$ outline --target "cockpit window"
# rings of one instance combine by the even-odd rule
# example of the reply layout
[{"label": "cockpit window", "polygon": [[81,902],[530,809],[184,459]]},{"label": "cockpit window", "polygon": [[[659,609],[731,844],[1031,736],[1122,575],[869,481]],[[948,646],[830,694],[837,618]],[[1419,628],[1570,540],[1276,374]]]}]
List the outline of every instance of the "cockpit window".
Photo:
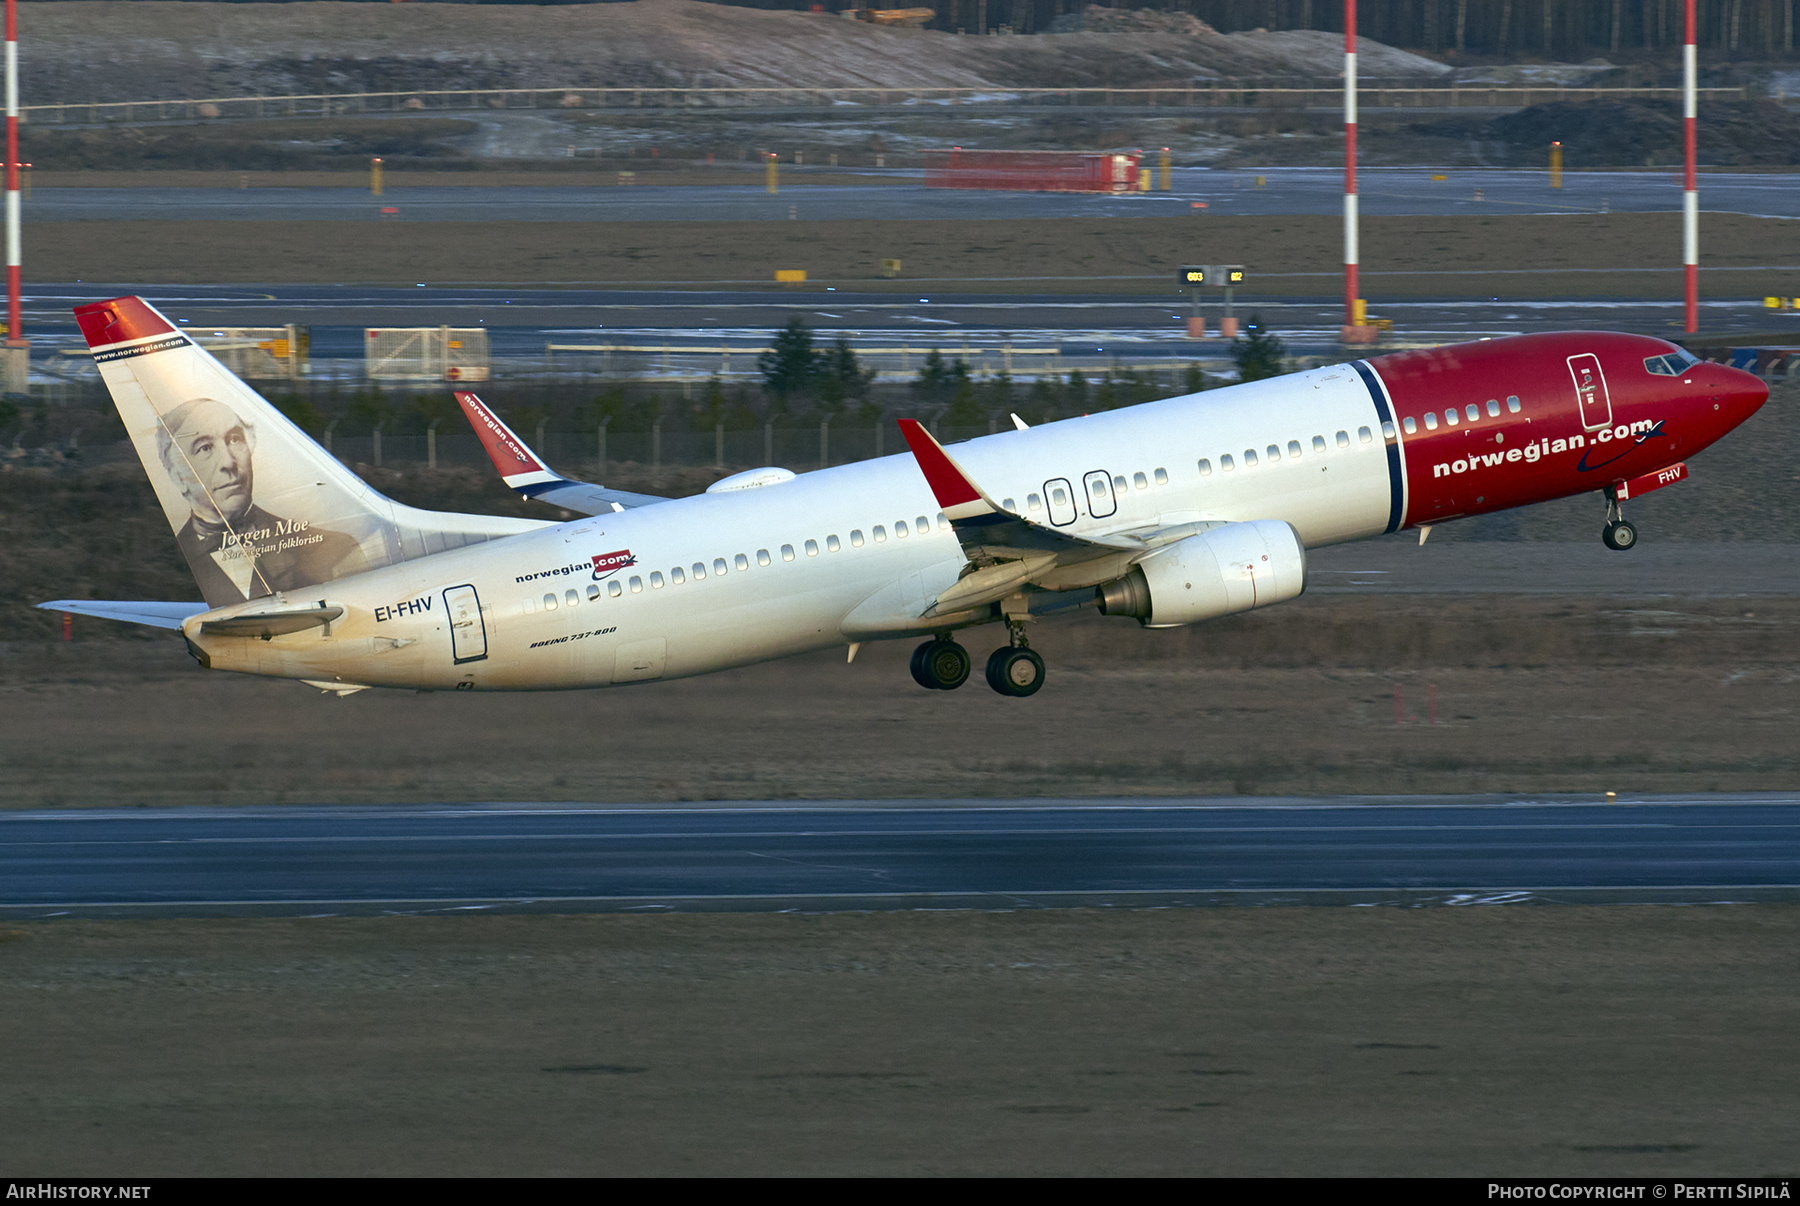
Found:
[{"label": "cockpit window", "polygon": [[1686,349],[1679,348],[1664,356],[1648,358],[1645,362],[1646,370],[1654,375],[1680,376],[1689,366],[1701,363],[1701,359]]}]

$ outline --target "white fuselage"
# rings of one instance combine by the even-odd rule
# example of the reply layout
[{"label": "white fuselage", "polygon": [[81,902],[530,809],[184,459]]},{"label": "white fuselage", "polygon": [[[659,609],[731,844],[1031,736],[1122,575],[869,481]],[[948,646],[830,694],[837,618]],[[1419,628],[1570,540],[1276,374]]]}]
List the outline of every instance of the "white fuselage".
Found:
[{"label": "white fuselage", "polygon": [[[777,485],[699,496],[575,521],[387,567],[280,597],[285,604],[328,603],[345,611],[332,626],[263,639],[201,634],[202,620],[270,604],[266,598],[194,618],[185,631],[215,668],[347,684],[454,689],[576,688],[693,675],[858,641],[904,636],[974,622],[968,615],[939,622],[919,618],[964,566],[964,555],[911,454],[814,471]],[[1309,547],[1378,535],[1390,526],[1393,482],[1375,405],[1355,370],[1341,365],[981,438],[953,447],[955,459],[992,498],[1034,522],[1087,538],[1202,521],[1284,520]],[[596,569],[593,558],[619,554]]]}]

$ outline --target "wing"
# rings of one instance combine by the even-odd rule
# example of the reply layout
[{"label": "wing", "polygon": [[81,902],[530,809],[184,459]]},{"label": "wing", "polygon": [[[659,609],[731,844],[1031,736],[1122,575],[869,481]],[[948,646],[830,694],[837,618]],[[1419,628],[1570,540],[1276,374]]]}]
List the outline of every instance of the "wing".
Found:
[{"label": "wing", "polygon": [[670,501],[664,497],[627,492],[566,478],[550,470],[473,392],[457,391],[454,395],[506,485],[525,497],[589,515],[615,512]]},{"label": "wing", "polygon": [[205,602],[119,601],[93,600],[57,600],[36,605],[38,609],[76,614],[178,630],[189,617],[210,610]]},{"label": "wing", "polygon": [[1080,537],[1038,524],[997,505],[923,426],[914,420],[899,420],[902,432],[941,509],[949,520],[969,561],[956,582],[940,594],[924,614],[928,617],[986,604],[1026,588],[1053,591],[1082,589],[1117,579],[1147,553],[1219,524],[1208,521],[1108,534],[1103,537]]}]

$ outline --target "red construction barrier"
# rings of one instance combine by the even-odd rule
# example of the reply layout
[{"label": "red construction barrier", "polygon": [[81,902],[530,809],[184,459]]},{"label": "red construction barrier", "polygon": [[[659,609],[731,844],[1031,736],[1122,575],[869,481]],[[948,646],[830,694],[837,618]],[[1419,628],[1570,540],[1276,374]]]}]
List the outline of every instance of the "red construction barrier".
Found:
[{"label": "red construction barrier", "polygon": [[953,148],[926,152],[925,184],[929,188],[954,188],[987,190],[1125,193],[1138,187],[1140,154],[974,150]]}]

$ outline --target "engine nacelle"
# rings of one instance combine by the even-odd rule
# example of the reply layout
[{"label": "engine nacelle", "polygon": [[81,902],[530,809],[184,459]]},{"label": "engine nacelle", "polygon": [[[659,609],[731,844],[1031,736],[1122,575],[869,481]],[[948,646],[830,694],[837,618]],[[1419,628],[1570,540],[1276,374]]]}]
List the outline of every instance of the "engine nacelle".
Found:
[{"label": "engine nacelle", "polygon": [[1305,551],[1293,527],[1280,520],[1264,520],[1227,524],[1187,538],[1147,556],[1121,578],[1097,588],[1102,613],[1136,617],[1144,627],[1157,628],[1181,626],[1290,600],[1302,593],[1305,583]]}]

